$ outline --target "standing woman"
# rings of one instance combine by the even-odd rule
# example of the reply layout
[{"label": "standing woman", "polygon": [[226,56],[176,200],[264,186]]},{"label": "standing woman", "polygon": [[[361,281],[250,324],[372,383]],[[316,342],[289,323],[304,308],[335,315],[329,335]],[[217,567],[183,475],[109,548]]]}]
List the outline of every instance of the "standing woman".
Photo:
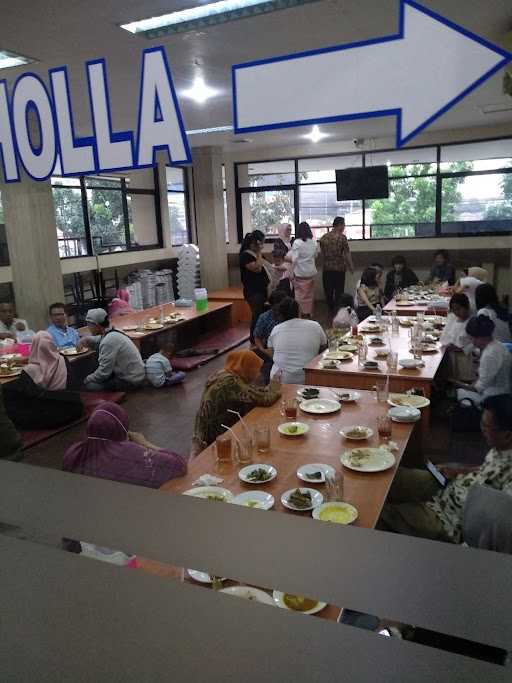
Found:
[{"label": "standing woman", "polygon": [[313,235],[310,227],[306,221],[299,224],[296,233],[296,237],[291,250],[285,255],[285,260],[291,262],[293,267],[293,271],[295,292],[295,297],[299,305],[302,317],[310,318],[313,310],[314,296],[315,278],[317,274],[316,260],[319,253],[319,248],[317,242],[313,239]]},{"label": "standing woman", "polygon": [[281,253],[286,254],[292,247],[292,240],[291,236],[292,232],[292,228],[291,224],[287,223],[283,223],[278,226],[278,233],[279,237],[275,241],[273,245],[273,255],[277,253]]},{"label": "standing woman", "polygon": [[254,342],[253,334],[257,319],[264,311],[265,303],[267,299],[267,287],[269,283],[269,278],[263,262],[262,249],[265,237],[261,231],[257,230],[249,234],[244,237],[240,250],[239,261],[241,278],[243,289],[244,297],[251,309],[252,315],[250,334],[251,343]]}]

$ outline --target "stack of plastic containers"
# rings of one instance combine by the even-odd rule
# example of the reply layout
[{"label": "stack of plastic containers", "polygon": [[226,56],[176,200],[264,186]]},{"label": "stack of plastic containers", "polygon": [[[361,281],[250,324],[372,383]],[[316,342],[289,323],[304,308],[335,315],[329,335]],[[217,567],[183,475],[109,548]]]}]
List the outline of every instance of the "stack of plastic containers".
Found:
[{"label": "stack of plastic containers", "polygon": [[186,244],[180,250],[178,256],[178,291],[180,299],[194,300],[195,289],[200,287],[200,258],[198,246],[191,244]]}]

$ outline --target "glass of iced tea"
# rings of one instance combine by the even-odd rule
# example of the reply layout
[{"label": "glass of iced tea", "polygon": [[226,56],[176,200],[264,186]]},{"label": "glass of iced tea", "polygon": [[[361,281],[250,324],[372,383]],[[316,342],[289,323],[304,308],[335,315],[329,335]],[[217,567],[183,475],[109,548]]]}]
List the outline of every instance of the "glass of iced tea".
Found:
[{"label": "glass of iced tea", "polygon": [[392,432],[392,423],[391,419],[388,414],[377,417],[377,421],[378,433],[381,440],[387,441],[391,438]]},{"label": "glass of iced tea", "polygon": [[281,414],[285,417],[290,420],[296,420],[297,416],[297,409],[298,403],[297,399],[293,398],[294,399],[287,399],[282,401],[282,409]]},{"label": "glass of iced tea", "polygon": [[230,433],[226,433],[218,436],[215,441],[215,450],[217,463],[221,465],[232,464],[232,438]]},{"label": "glass of iced tea", "polygon": [[254,428],[254,442],[256,449],[258,453],[267,453],[270,449],[270,427],[267,425],[260,425]]},{"label": "glass of iced tea", "polygon": [[240,465],[246,465],[252,463],[252,456],[253,446],[252,439],[248,436],[242,436],[238,437],[236,446],[237,460]]}]

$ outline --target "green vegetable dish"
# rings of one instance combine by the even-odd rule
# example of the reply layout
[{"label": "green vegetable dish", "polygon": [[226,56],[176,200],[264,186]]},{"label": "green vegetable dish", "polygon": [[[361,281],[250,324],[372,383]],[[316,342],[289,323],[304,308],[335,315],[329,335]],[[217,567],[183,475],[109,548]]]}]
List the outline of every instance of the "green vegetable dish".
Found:
[{"label": "green vegetable dish", "polygon": [[301,492],[300,489],[296,489],[296,490],[292,492],[288,498],[288,503],[293,506],[299,509],[303,509],[311,507],[312,505],[311,493],[309,491]]},{"label": "green vegetable dish", "polygon": [[258,469],[252,470],[247,476],[247,480],[255,482],[261,482],[268,481],[271,477],[271,473],[265,469],[261,468],[256,468]]}]

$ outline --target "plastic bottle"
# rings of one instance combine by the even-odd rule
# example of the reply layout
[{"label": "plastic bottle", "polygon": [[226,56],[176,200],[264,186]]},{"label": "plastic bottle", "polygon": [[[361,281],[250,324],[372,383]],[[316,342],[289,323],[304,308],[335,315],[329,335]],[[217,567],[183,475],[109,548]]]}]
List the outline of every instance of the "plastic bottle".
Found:
[{"label": "plastic bottle", "polygon": [[376,308],[375,306],[375,314],[376,322],[380,323],[382,320],[382,308],[380,304],[377,304]]},{"label": "plastic bottle", "polygon": [[393,336],[398,336],[399,334],[399,320],[395,310],[392,313],[392,324],[391,322],[392,332]]},{"label": "plastic bottle", "polygon": [[205,312],[208,308],[208,301],[207,290],[204,288],[196,288],[194,291],[194,296],[196,304],[196,312]]},{"label": "plastic bottle", "polygon": [[355,338],[358,334],[358,322],[359,324],[358,317],[356,311],[352,308],[350,315],[351,335]]}]

